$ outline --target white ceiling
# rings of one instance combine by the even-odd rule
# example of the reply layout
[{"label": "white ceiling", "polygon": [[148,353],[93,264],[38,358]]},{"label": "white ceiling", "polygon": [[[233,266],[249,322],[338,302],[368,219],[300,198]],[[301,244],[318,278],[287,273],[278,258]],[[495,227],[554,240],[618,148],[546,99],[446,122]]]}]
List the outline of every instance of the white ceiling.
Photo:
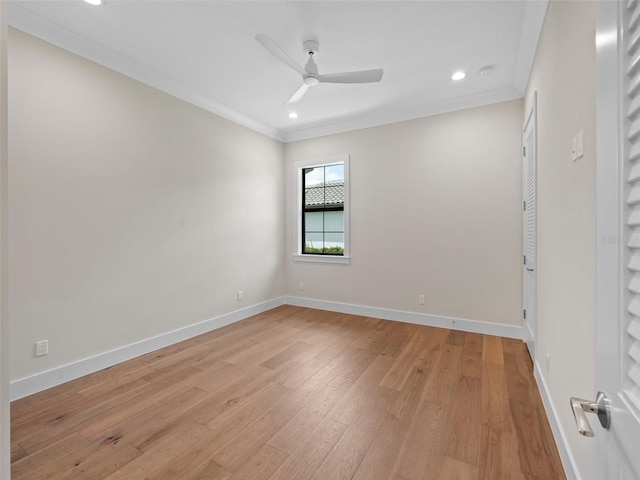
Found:
[{"label": "white ceiling", "polygon": [[[107,0],[103,7],[93,7],[80,0],[15,1],[10,2],[10,25],[279,140],[288,141],[372,126],[521,97],[528,77],[548,1],[530,0],[482,1],[229,1]],[[309,90],[302,100],[293,106],[281,105],[302,84],[299,75],[277,60],[254,39],[256,33],[266,33],[303,66],[306,59],[301,43],[308,38],[320,41],[320,51],[316,59],[321,74],[384,67],[384,77],[380,83],[356,85],[322,84]],[[450,80],[451,73],[462,68],[468,76],[458,83]],[[478,70],[487,65],[496,66],[492,75],[480,76]],[[291,110],[298,112],[298,120],[287,118]]]}]

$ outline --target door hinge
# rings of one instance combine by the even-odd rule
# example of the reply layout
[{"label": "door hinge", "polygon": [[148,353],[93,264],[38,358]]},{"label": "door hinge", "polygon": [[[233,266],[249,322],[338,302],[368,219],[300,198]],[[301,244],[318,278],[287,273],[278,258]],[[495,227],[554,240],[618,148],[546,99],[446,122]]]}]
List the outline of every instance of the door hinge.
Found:
[{"label": "door hinge", "polygon": [[526,255],[524,255],[523,258],[523,265],[526,265]]},{"label": "door hinge", "polygon": [[525,308],[523,311],[523,318],[525,319],[527,318],[526,315],[527,312]]},{"label": "door hinge", "polygon": [[526,146],[523,146],[523,156],[526,156]]},{"label": "door hinge", "polygon": [[523,210],[527,211],[526,210],[526,201],[523,201]]}]

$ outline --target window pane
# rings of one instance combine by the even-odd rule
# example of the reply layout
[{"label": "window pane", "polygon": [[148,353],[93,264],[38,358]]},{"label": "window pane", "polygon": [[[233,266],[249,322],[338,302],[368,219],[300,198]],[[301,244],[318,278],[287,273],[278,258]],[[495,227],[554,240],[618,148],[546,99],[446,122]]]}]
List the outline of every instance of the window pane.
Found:
[{"label": "window pane", "polygon": [[323,233],[304,233],[304,253],[322,253],[323,248],[324,244],[323,239]]},{"label": "window pane", "polygon": [[344,254],[344,234],[340,233],[325,233],[324,238],[325,239],[324,246],[324,252],[334,254]]},{"label": "window pane", "polygon": [[308,232],[313,231],[317,232],[321,232],[324,230],[323,219],[323,212],[305,212],[305,231]]},{"label": "window pane", "polygon": [[344,211],[328,211],[324,213],[324,230],[328,232],[344,232]]},{"label": "window pane", "polygon": [[325,181],[325,167],[321,166],[320,167],[306,168],[304,169],[305,183],[306,186],[310,186],[314,185],[323,184]]},{"label": "window pane", "polygon": [[338,181],[344,181],[344,164],[338,164],[336,165],[332,165],[324,167],[325,169],[325,182]]}]

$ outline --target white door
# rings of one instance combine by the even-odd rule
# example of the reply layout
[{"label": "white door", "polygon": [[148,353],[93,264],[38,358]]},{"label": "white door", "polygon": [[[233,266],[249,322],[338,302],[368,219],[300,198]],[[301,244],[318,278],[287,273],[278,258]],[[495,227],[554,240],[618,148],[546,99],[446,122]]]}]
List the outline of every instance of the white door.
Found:
[{"label": "white door", "polygon": [[595,451],[596,467],[592,479],[633,480],[640,478],[640,123],[640,1],[631,2],[598,2],[597,38],[596,36],[598,82],[597,109],[597,255],[596,318],[596,388],[606,394],[611,423],[609,430],[601,427],[597,417],[589,415],[588,419],[596,435]]},{"label": "white door", "polygon": [[523,131],[523,162],[522,166],[523,186],[523,314],[524,338],[532,358],[535,358],[536,318],[536,192],[536,112],[537,94],[534,93],[533,102],[528,111],[525,119]]}]

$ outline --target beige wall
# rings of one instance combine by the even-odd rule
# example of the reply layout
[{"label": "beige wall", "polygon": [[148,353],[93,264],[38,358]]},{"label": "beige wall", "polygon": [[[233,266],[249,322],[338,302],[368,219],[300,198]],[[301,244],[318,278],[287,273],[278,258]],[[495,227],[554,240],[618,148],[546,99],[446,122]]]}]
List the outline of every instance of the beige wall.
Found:
[{"label": "beige wall", "polygon": [[[11,30],[9,50],[10,178],[9,194],[10,302],[12,381],[42,371],[280,296],[283,288],[283,145],[28,35]],[[50,355],[34,359],[34,341],[49,339]],[[244,302],[236,302],[236,290],[244,290]]]},{"label": "beige wall", "polygon": [[[595,141],[596,56],[595,47],[596,2],[551,1],[549,7],[525,98],[526,106],[532,102],[533,92],[537,90],[538,133],[537,141],[538,151],[538,322],[536,359],[578,467],[584,478],[590,478],[592,440],[578,435],[568,401],[570,396],[589,398],[594,397],[595,261],[596,252]],[[571,140],[580,130],[584,130],[584,157],[574,162],[571,158]],[[550,354],[550,370],[545,368],[545,357]]]},{"label": "beige wall", "polygon": [[[519,326],[522,318],[521,160],[522,100],[508,102],[384,126],[286,144],[286,289],[287,294],[310,298]],[[351,265],[293,263],[294,237],[293,162],[319,159],[345,153],[350,155],[351,171]],[[426,296],[426,305],[418,305],[419,294]],[[297,291],[300,280],[305,284],[304,292]]]}]

